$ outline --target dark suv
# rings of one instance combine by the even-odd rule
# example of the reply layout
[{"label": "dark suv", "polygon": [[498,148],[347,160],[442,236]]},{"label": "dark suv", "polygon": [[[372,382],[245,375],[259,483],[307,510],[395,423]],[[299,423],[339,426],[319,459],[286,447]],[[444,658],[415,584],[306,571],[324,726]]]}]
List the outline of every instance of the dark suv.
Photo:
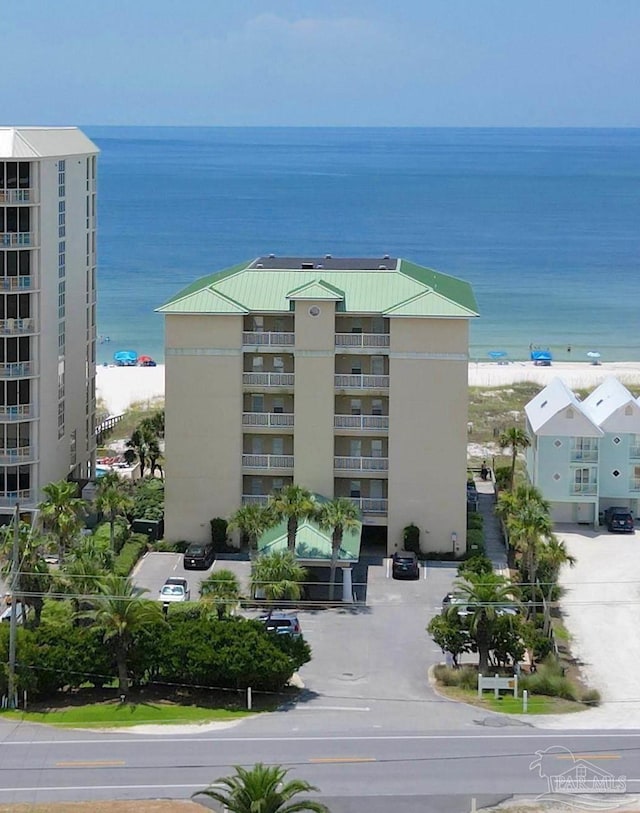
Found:
[{"label": "dark suv", "polygon": [[631,511],[626,507],[610,507],[604,511],[604,519],[608,532],[634,533],[634,520]]},{"label": "dark suv", "polygon": [[190,543],[184,554],[183,565],[185,569],[207,569],[211,566],[215,559],[215,552],[213,546],[208,543]]},{"label": "dark suv", "polygon": [[420,575],[418,559],[414,552],[402,550],[394,553],[392,556],[392,574],[393,578],[402,578],[406,577],[418,579]]}]

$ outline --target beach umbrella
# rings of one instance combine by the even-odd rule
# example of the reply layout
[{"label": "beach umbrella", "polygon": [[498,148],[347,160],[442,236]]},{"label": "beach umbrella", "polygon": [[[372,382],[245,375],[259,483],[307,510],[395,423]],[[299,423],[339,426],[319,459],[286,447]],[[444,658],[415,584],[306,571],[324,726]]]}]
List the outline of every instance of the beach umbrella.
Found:
[{"label": "beach umbrella", "polygon": [[595,359],[601,358],[601,354],[597,351],[588,351],[586,355],[590,358]]},{"label": "beach umbrella", "polygon": [[498,350],[492,350],[487,353],[488,356],[493,359],[496,360],[503,358],[507,356],[507,352],[506,351]]},{"label": "beach umbrella", "polygon": [[123,350],[115,352],[113,357],[116,362],[125,363],[134,363],[138,360],[137,352],[132,350]]},{"label": "beach umbrella", "polygon": [[153,361],[153,360],[150,356],[146,355],[142,355],[137,358],[139,363],[147,363]]}]

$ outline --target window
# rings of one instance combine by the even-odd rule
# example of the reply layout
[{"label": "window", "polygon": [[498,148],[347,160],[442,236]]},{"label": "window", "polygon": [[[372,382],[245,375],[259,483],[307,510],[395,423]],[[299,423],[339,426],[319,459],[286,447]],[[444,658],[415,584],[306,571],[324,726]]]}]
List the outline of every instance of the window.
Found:
[{"label": "window", "polygon": [[361,496],[361,480],[350,480],[350,497],[359,499]]},{"label": "window", "polygon": [[264,365],[263,363],[264,361],[262,356],[252,356],[252,367],[254,372],[259,372],[263,371]]},{"label": "window", "polygon": [[376,316],[372,318],[372,332],[376,334],[384,334],[388,332],[387,328],[385,324],[385,319],[381,316]]},{"label": "window", "polygon": [[284,439],[281,437],[274,437],[272,440],[272,454],[276,456],[280,456],[284,455]]},{"label": "window", "polygon": [[284,482],[283,478],[272,478],[272,492],[277,492],[281,491],[284,486]]},{"label": "window", "polygon": [[256,477],[252,477],[250,483],[251,495],[258,496],[264,494],[263,487],[263,482],[262,478]]},{"label": "window", "polygon": [[384,499],[384,484],[382,480],[369,480],[369,494],[371,499]]},{"label": "window", "polygon": [[264,412],[264,395],[260,394],[251,394],[251,412],[259,413]]},{"label": "window", "polygon": [[358,458],[362,456],[361,441],[358,439],[350,439],[350,457],[356,457]]},{"label": "window", "polygon": [[284,359],[280,356],[273,356],[273,369],[279,372],[282,372],[284,368]]},{"label": "window", "polygon": [[361,407],[361,399],[351,399],[351,415],[358,416],[362,414]]},{"label": "window", "polygon": [[371,356],[371,370],[372,374],[377,376],[386,374],[384,371],[385,367],[385,361],[383,356]]},{"label": "window", "polygon": [[381,399],[372,399],[372,405],[371,414],[375,416],[383,416],[383,404]]},{"label": "window", "polygon": [[361,361],[357,360],[353,360],[351,363],[351,375],[362,375],[362,365]]},{"label": "window", "polygon": [[58,404],[58,439],[60,439],[64,436],[65,430],[65,404],[63,399]]},{"label": "window", "polygon": [[378,439],[371,440],[371,457],[379,458],[383,457],[383,441]]},{"label": "window", "polygon": [[284,399],[279,397],[273,398],[273,413],[280,414],[284,413]]},{"label": "window", "polygon": [[253,332],[264,332],[264,316],[253,316]]},{"label": "window", "polygon": [[354,319],[352,323],[351,329],[351,333],[354,334],[361,334],[362,332],[362,327],[361,323],[359,319]]},{"label": "window", "polygon": [[263,454],[263,441],[262,437],[255,436],[251,438],[251,453],[255,455],[259,455]]}]

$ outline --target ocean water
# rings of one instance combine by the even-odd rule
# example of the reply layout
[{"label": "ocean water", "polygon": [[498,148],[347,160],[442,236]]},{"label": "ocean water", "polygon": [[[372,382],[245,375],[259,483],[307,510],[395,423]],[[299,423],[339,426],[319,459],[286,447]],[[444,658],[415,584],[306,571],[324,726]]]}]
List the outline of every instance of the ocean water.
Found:
[{"label": "ocean water", "polygon": [[557,359],[587,360],[587,351],[600,351],[603,360],[640,360],[640,130],[577,129],[179,128],[86,127],[86,131],[99,147],[99,334],[111,340],[98,345],[98,361],[110,361],[115,350],[130,348],[163,359],[163,320],[153,309],[199,276],[263,254],[289,255],[400,256],[472,282],[481,314],[471,325],[470,358],[484,360],[490,350],[504,350],[512,360],[528,358],[530,344],[549,346]]}]

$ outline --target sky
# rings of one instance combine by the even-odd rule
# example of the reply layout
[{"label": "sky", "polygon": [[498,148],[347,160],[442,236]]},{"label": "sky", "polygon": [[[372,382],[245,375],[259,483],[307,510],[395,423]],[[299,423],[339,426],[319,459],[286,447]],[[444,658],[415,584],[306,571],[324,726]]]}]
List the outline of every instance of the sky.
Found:
[{"label": "sky", "polygon": [[0,50],[4,64],[0,86],[4,124],[284,126],[640,126],[640,46],[640,0],[357,0],[49,0],[0,0]]}]

